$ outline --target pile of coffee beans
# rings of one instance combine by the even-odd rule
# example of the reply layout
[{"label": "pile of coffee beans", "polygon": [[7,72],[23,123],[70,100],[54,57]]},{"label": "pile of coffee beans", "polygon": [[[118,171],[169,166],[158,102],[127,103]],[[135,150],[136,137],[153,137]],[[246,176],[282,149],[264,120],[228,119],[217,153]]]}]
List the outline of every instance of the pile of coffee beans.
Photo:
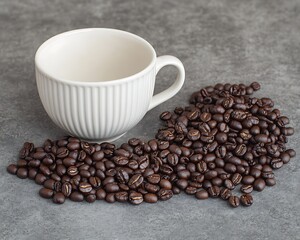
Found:
[{"label": "pile of coffee beans", "polygon": [[54,203],[63,204],[66,198],[76,202],[86,201],[91,203],[97,200],[104,200],[110,203],[117,201],[138,204],[144,202],[153,203],[170,199],[174,194],[178,194],[182,191],[199,199],[220,198],[227,201],[233,207],[253,205],[252,191],[262,191],[267,186],[274,186],[276,182],[273,171],[280,168],[296,155],[295,150],[286,148],[287,137],[294,133],[293,128],[288,127],[289,119],[281,115],[280,110],[273,108],[274,104],[270,98],[260,98],[250,97],[253,92],[260,89],[260,84],[255,82],[248,86],[241,84],[218,84],[214,86],[208,86],[193,94],[190,99],[190,105],[184,108],[178,107],[172,112],[166,111],[159,116],[165,123],[165,127],[158,130],[155,139],[144,141],[134,138],[123,144],[118,148],[113,144],[107,142],[99,144],[84,142],[74,137],[65,137],[56,141],[46,140],[42,147],[34,147],[33,143],[26,142],[20,152],[18,163],[7,166],[7,171],[12,174],[16,174],[19,178],[28,178],[43,186],[39,192],[41,197],[51,199]]}]

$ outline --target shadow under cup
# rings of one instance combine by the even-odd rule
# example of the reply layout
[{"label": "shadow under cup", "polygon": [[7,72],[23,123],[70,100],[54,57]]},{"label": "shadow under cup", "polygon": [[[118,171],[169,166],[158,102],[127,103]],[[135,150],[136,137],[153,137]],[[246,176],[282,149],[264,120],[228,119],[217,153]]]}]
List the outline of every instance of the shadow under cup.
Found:
[{"label": "shadow under cup", "polygon": [[[119,30],[100,28],[95,28],[70,31],[57,35],[44,42],[37,51],[35,58],[37,87],[43,105],[50,118],[60,127],[70,134],[85,140],[97,142],[112,141],[120,137],[140,121],[147,111],[173,96],[178,92],[184,81],[184,69],[182,63],[176,58],[172,56],[164,56],[157,58],[154,48],[145,40],[133,34]],[[178,69],[177,79],[170,88],[153,97],[156,72],[166,65],[175,65]]]}]

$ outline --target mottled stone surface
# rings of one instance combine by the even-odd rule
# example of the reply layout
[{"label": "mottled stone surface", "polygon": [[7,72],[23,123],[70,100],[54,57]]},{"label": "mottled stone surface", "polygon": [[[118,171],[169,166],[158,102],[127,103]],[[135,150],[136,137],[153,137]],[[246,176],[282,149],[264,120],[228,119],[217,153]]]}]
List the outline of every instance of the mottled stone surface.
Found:
[{"label": "mottled stone surface", "polygon": [[[231,209],[221,200],[198,201],[193,197],[182,194],[173,198],[169,201],[151,205],[132,206],[128,204],[108,204],[99,200],[95,204],[67,202],[63,205],[56,205],[38,196],[39,187],[30,180],[21,180],[6,173],[6,166],[17,159],[17,153],[24,141],[32,141],[36,144],[41,144],[46,138],[57,139],[65,133],[53,124],[42,107],[36,88],[34,72],[34,54],[39,45],[48,38],[58,33],[77,28],[92,27],[108,27],[126,30],[144,37],[155,47],[158,55],[168,54],[175,55],[183,61],[186,69],[186,82],[182,90],[171,100],[150,111],[138,125],[124,136],[118,142],[126,141],[130,137],[136,136],[148,139],[154,136],[154,132],[161,124],[158,120],[159,113],[166,109],[172,110],[175,106],[187,104],[188,96],[196,89],[219,82],[249,83],[255,80],[262,83],[262,89],[257,95],[270,97],[276,101],[276,106],[289,116],[297,133],[290,139],[289,146],[299,150],[300,122],[300,5],[298,0],[281,1],[277,0],[235,1],[176,0],[160,1],[123,0],[103,1],[68,1],[24,0],[20,1],[2,0],[0,4],[0,192],[0,239],[132,239],[300,239],[300,165],[298,156],[288,165],[276,172],[278,182],[276,186],[254,194],[254,205],[250,208]],[[158,73],[156,92],[161,91],[172,83],[175,73],[173,68],[167,68]]]}]

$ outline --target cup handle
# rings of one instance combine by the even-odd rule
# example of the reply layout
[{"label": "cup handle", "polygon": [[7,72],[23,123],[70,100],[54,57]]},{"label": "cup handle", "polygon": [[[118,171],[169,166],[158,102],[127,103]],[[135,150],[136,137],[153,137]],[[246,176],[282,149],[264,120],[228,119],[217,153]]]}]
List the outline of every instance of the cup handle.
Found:
[{"label": "cup handle", "polygon": [[176,67],[178,70],[177,76],[175,81],[170,87],[163,91],[153,96],[148,110],[150,110],[160,104],[164,102],[174,96],[181,88],[184,82],[185,78],[185,72],[184,67],[181,61],[177,58],[173,56],[168,55],[164,55],[157,58],[156,67],[156,74],[158,73],[160,69],[168,65],[172,65]]}]

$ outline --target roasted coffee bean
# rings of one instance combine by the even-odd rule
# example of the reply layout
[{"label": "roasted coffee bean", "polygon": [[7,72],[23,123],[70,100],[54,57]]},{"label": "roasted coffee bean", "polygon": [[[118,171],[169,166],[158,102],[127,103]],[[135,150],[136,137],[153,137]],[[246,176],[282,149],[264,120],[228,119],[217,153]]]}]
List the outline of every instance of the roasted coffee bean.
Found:
[{"label": "roasted coffee bean", "polygon": [[38,169],[31,168],[30,170],[29,168],[28,174],[28,178],[34,180],[36,176],[38,171],[36,170]]},{"label": "roasted coffee bean", "polygon": [[145,187],[145,188],[148,192],[155,193],[159,191],[160,187],[157,185],[152,184],[148,183],[146,183],[144,187]]},{"label": "roasted coffee bean", "polygon": [[158,198],[156,194],[150,193],[148,193],[144,195],[144,201],[148,203],[156,203],[158,200]]},{"label": "roasted coffee bean", "polygon": [[207,191],[205,190],[201,190],[197,192],[196,192],[195,196],[196,198],[201,200],[208,199],[209,195]]},{"label": "roasted coffee bean", "polygon": [[54,193],[54,191],[50,189],[46,188],[41,188],[39,191],[39,195],[44,198],[49,199],[53,197]]},{"label": "roasted coffee bean", "polygon": [[71,195],[72,191],[72,185],[68,182],[64,182],[62,185],[61,189],[63,194],[64,194],[65,197],[69,197]]},{"label": "roasted coffee bean", "polygon": [[253,197],[249,194],[243,194],[240,198],[240,202],[245,206],[247,207],[252,205],[253,203]]},{"label": "roasted coffee bean", "polygon": [[159,183],[161,178],[159,174],[153,174],[149,176],[148,175],[147,180],[148,182],[154,184],[158,184]]},{"label": "roasted coffee bean", "polygon": [[253,184],[253,186],[254,190],[258,191],[262,191],[265,187],[266,186],[266,182],[261,178],[259,178],[255,180]]},{"label": "roasted coffee bean", "polygon": [[169,165],[172,166],[176,166],[178,164],[179,160],[178,155],[171,153],[169,155],[168,153],[167,160]]},{"label": "roasted coffee bean", "polygon": [[115,197],[115,193],[108,193],[105,198],[105,201],[108,203],[114,203],[116,201]]},{"label": "roasted coffee bean", "polygon": [[89,171],[85,170],[81,170],[79,173],[81,177],[85,178],[89,178],[91,175]]},{"label": "roasted coffee bean", "polygon": [[42,174],[45,174],[43,175],[49,176],[51,173],[50,169],[45,165],[41,164],[39,168]]},{"label": "roasted coffee bean", "polygon": [[292,158],[296,156],[296,152],[292,149],[289,149],[285,151],[290,155],[291,159]]},{"label": "roasted coffee bean", "polygon": [[159,167],[161,168],[159,168],[161,173],[168,175],[171,175],[173,172],[173,168],[167,164],[163,164],[163,165]]},{"label": "roasted coffee bean", "polygon": [[188,181],[184,179],[180,179],[176,181],[176,184],[179,189],[184,190],[185,190],[188,185]]},{"label": "roasted coffee bean", "polygon": [[222,188],[220,191],[220,195],[221,199],[226,200],[228,200],[231,196],[232,194],[230,189],[226,188]]},{"label": "roasted coffee bean", "polygon": [[52,177],[50,178],[56,181],[61,181],[61,177],[54,173],[53,174],[52,173],[50,177]]},{"label": "roasted coffee bean", "polygon": [[247,175],[243,177],[242,182],[243,184],[248,185],[252,184],[255,180],[255,178],[253,176]]},{"label": "roasted coffee bean", "polygon": [[56,153],[56,157],[59,158],[66,158],[69,154],[69,150],[65,147],[61,147],[57,149]]},{"label": "roasted coffee bean", "polygon": [[127,157],[123,156],[117,156],[113,157],[113,160],[116,165],[123,166],[127,164],[128,164],[129,161]]},{"label": "roasted coffee bean", "polygon": [[144,199],[143,200],[143,195],[141,193],[137,192],[134,192],[134,191],[130,193],[129,196],[129,202],[135,205],[138,205],[142,203]]},{"label": "roasted coffee bean", "polygon": [[98,177],[89,177],[89,182],[92,186],[94,188],[99,188],[101,185],[101,179]]},{"label": "roasted coffee bean", "polygon": [[201,173],[205,173],[207,170],[207,165],[205,161],[201,161],[196,164],[197,171],[199,171]]},{"label": "roasted coffee bean", "polygon": [[62,186],[61,182],[56,181],[54,184],[54,190],[57,192],[61,192],[62,188]]},{"label": "roasted coffee bean", "polygon": [[208,188],[208,192],[211,198],[212,196],[214,198],[219,196],[220,194],[220,188],[217,186],[213,186]]},{"label": "roasted coffee bean", "polygon": [[65,202],[65,196],[60,192],[58,192],[54,194],[53,197],[53,202],[57,204],[61,204]]},{"label": "roasted coffee bean", "polygon": [[134,189],[138,188],[142,183],[144,179],[142,175],[140,174],[136,174],[132,176],[128,182],[128,184],[129,188]]},{"label": "roasted coffee bean", "polygon": [[169,120],[170,119],[172,115],[169,111],[164,111],[166,112],[161,113],[160,117],[162,121],[163,120]]},{"label": "roasted coffee bean", "polygon": [[230,179],[226,179],[225,181],[224,179],[224,187],[230,189],[228,190],[232,190],[236,187],[235,186],[231,180]]},{"label": "roasted coffee bean", "polygon": [[7,168],[7,170],[10,174],[14,174],[14,176],[17,172],[18,168],[15,164],[10,164]]},{"label": "roasted coffee bean", "polygon": [[291,157],[290,156],[287,152],[285,152],[281,154],[280,157],[283,163],[286,164],[289,162]]},{"label": "roasted coffee bean", "polygon": [[124,184],[128,182],[129,178],[129,177],[128,173],[124,170],[123,169],[119,169],[116,173],[116,177],[119,182]]},{"label": "roasted coffee bean", "polygon": [[240,183],[242,180],[242,175],[238,173],[234,173],[231,178],[232,183],[236,186],[236,185],[240,184]]},{"label": "roasted coffee bean", "polygon": [[233,207],[235,208],[239,206],[240,205],[240,201],[238,197],[236,196],[230,196],[228,200],[229,204]]},{"label": "roasted coffee bean", "polygon": [[92,157],[94,161],[101,161],[104,157],[104,152],[102,151],[97,151],[93,153]]},{"label": "roasted coffee bean", "polygon": [[86,182],[80,182],[79,185],[79,190],[83,193],[89,193],[92,189],[92,188],[91,184],[90,184]]},{"label": "roasted coffee bean", "polygon": [[76,164],[76,160],[72,158],[68,157],[63,159],[63,164],[67,167],[74,166]]},{"label": "roasted coffee bean", "polygon": [[163,187],[158,193],[158,198],[163,201],[170,200],[168,199],[172,198],[173,194],[172,190],[163,189]]},{"label": "roasted coffee bean", "polygon": [[96,201],[96,195],[94,194],[91,194],[87,195],[85,199],[88,203],[92,203]]},{"label": "roasted coffee bean", "polygon": [[221,178],[217,177],[216,177],[211,180],[212,184],[217,186],[220,187],[222,186],[223,182],[223,180]]},{"label": "roasted coffee bean", "polygon": [[224,167],[224,170],[229,173],[235,173],[236,171],[237,170],[236,165],[235,165],[231,163],[226,163]]},{"label": "roasted coffee bean", "polygon": [[197,188],[193,186],[188,186],[185,190],[186,194],[193,195],[197,192]]},{"label": "roasted coffee bean", "polygon": [[275,178],[267,178],[269,179],[265,179],[266,185],[268,186],[272,186],[276,185],[276,182]]},{"label": "roasted coffee bean", "polygon": [[172,185],[170,181],[166,179],[162,179],[159,183],[160,187],[163,188],[167,189],[168,190],[172,189]]},{"label": "roasted coffee bean", "polygon": [[17,172],[16,173],[16,174],[19,178],[24,179],[28,177],[28,172],[27,168],[25,168],[21,167],[23,168],[18,168]]},{"label": "roasted coffee bean", "polygon": [[279,158],[275,158],[271,160],[271,164],[270,162],[272,168],[274,169],[278,169],[282,167],[283,165],[283,161]]},{"label": "roasted coffee bean", "polygon": [[35,182],[40,185],[42,185],[47,179],[47,177],[42,174],[38,173],[35,178]]},{"label": "roasted coffee bean", "polygon": [[187,170],[185,169],[177,172],[177,176],[182,179],[188,179],[190,176],[190,172]]},{"label": "roasted coffee bean", "polygon": [[241,192],[248,194],[252,192],[253,190],[253,186],[251,185],[242,185],[240,189]]},{"label": "roasted coffee bean", "polygon": [[63,176],[67,171],[66,167],[64,165],[60,164],[58,164],[56,168],[56,172],[58,176]]},{"label": "roasted coffee bean", "polygon": [[178,187],[174,186],[173,185],[172,190],[173,194],[179,194],[181,191]]},{"label": "roasted coffee bean", "polygon": [[212,170],[209,171],[204,174],[205,179],[211,180],[212,179],[216,177],[217,177],[218,173],[216,172],[218,171]]},{"label": "roasted coffee bean", "polygon": [[119,190],[119,187],[117,183],[115,182],[110,182],[112,183],[107,183],[104,187],[105,191],[109,193],[116,192],[120,191]]},{"label": "roasted coffee bean", "polygon": [[139,168],[142,169],[146,169],[149,165],[149,158],[146,156],[141,156],[138,162],[139,164]]},{"label": "roasted coffee bean", "polygon": [[258,169],[254,167],[252,167],[250,171],[250,175],[251,175],[255,178],[259,178],[261,175],[261,170]]},{"label": "roasted coffee bean", "polygon": [[77,175],[78,173],[78,168],[74,166],[70,166],[67,170],[67,174],[72,177],[73,176]]},{"label": "roasted coffee bean", "polygon": [[159,140],[166,141],[171,141],[175,139],[175,137],[173,133],[171,131],[167,130],[162,130],[158,132],[156,136]]},{"label": "roasted coffee bean", "polygon": [[196,129],[191,129],[187,134],[187,138],[192,141],[195,141],[199,139],[200,137],[200,132]]},{"label": "roasted coffee bean", "polygon": [[121,202],[126,202],[128,199],[128,193],[126,191],[123,191],[115,193],[115,197],[116,201]]},{"label": "roasted coffee bean", "polygon": [[36,159],[41,160],[48,154],[46,152],[42,151],[37,151],[37,152],[33,154],[33,158]]},{"label": "roasted coffee bean", "polygon": [[107,177],[102,181],[102,185],[104,186],[109,183],[115,182],[115,181],[114,177]]},{"label": "roasted coffee bean", "polygon": [[69,197],[71,201],[78,202],[82,202],[84,199],[83,193],[82,195],[80,192],[75,191],[71,193]]},{"label": "roasted coffee bean", "polygon": [[26,167],[27,165],[27,161],[23,159],[19,159],[17,162],[17,167]]},{"label": "roasted coffee bean", "polygon": [[99,200],[104,200],[106,197],[106,192],[102,189],[98,189],[96,192],[96,198]]},{"label": "roasted coffee bean", "polygon": [[54,190],[55,184],[56,181],[52,179],[46,179],[48,180],[44,181],[43,185],[44,187],[49,189]]},{"label": "roasted coffee bean", "polygon": [[227,140],[227,134],[223,132],[220,132],[216,134],[215,139],[219,144],[222,144],[226,142]]}]

